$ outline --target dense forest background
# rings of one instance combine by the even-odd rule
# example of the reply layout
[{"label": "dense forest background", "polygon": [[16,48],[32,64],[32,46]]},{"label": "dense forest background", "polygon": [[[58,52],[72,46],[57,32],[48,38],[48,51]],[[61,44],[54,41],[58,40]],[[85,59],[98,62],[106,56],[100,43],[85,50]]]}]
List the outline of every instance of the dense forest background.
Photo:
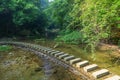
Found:
[{"label": "dense forest background", "polygon": [[100,42],[110,43],[120,45],[120,0],[54,0],[50,2],[47,0],[0,0],[0,37],[2,38],[6,37],[15,38],[19,37],[24,38],[41,38],[54,39],[57,41],[68,43],[77,44],[83,44],[87,47],[86,48],[90,47],[93,52],[95,48]]}]

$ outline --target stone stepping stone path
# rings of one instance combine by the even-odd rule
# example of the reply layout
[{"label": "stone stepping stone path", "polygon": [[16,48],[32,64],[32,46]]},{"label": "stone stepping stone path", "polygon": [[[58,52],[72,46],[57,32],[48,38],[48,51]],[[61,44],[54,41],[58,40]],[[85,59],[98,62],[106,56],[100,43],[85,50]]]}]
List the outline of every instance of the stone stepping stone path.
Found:
[{"label": "stone stepping stone path", "polygon": [[[100,67],[96,64],[89,64],[89,61],[87,60],[83,60],[80,58],[76,57],[72,55],[70,55],[66,53],[60,51],[54,50],[50,48],[44,47],[39,45],[29,44],[31,43],[17,42],[11,42],[7,41],[6,43],[6,41],[2,41],[1,43],[0,41],[0,45],[5,45],[7,44],[17,46],[22,46],[20,47],[25,48],[23,47],[33,49],[39,51],[40,51],[40,52],[48,55],[54,57],[54,58],[59,60],[60,61],[64,62],[66,66],[67,65],[71,65],[70,66],[75,68],[77,70],[84,75],[89,77],[90,79],[87,80],[120,80],[120,76],[112,73],[108,70],[107,69],[103,69],[99,68]],[[78,72],[77,74],[79,74]]]}]

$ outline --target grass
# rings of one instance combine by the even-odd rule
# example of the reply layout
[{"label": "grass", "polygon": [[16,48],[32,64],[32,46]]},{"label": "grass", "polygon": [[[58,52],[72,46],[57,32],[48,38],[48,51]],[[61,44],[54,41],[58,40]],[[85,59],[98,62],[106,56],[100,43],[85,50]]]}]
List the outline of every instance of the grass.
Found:
[{"label": "grass", "polygon": [[8,51],[12,49],[12,46],[5,45],[1,45],[0,47],[0,51]]}]

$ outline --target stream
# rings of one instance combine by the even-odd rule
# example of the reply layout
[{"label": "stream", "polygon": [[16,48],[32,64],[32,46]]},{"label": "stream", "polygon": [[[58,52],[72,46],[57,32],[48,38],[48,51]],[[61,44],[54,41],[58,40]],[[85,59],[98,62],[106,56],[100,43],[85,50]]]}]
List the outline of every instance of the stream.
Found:
[{"label": "stream", "polygon": [[34,53],[27,51],[16,48],[11,49],[13,50],[2,52],[0,52],[0,80],[81,80],[74,77],[76,76],[73,76],[73,74],[69,72],[62,67],[54,64],[55,63],[52,63],[48,60],[44,58],[45,59],[42,59],[35,55]]}]

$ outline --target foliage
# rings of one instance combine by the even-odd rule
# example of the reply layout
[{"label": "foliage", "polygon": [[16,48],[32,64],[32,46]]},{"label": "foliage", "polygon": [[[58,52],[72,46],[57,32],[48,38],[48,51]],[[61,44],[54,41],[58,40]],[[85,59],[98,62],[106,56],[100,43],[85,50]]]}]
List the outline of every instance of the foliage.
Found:
[{"label": "foliage", "polygon": [[6,0],[1,0],[3,1],[0,1],[2,4],[0,6],[2,7],[0,9],[1,13],[5,13],[10,14],[11,12],[11,16],[14,18],[12,19],[15,24],[20,25],[21,25],[25,22],[29,22],[33,20],[38,16],[39,10],[39,6],[38,6],[35,4],[39,2],[40,1],[35,1],[21,0],[8,0],[10,1]]},{"label": "foliage", "polygon": [[[48,8],[47,8],[44,10],[49,19],[49,25],[51,25],[61,29],[64,29],[69,22],[70,19],[69,14],[70,10],[71,12],[73,0],[56,0],[52,1],[49,5]],[[52,25],[53,24],[55,25]]]},{"label": "foliage", "polygon": [[[41,1],[44,1],[42,0],[1,0],[0,3],[0,18],[1,18],[0,20],[1,28],[0,30],[1,34],[0,36],[6,36],[8,37],[10,35],[19,35],[20,37],[22,30],[25,30],[30,32],[29,36],[30,35],[36,35],[35,31],[36,32],[40,32],[39,33],[43,34],[45,28],[47,23],[47,19],[45,14],[44,13],[42,9],[42,5]],[[22,34],[26,35],[23,33],[22,33]]]},{"label": "foliage", "polygon": [[7,51],[12,49],[12,47],[7,45],[3,45],[1,46],[0,47],[0,51]]},{"label": "foliage", "polygon": [[[82,13],[80,17],[81,23],[82,21],[83,29],[81,30],[87,38],[86,42],[88,43],[87,46],[91,48],[92,52],[93,52],[95,48],[100,41],[101,39],[108,38],[110,36],[111,28],[112,27],[116,24],[116,19],[114,18],[119,17],[118,12],[116,8],[120,5],[115,4],[117,3],[115,2],[120,2],[120,1],[115,1],[117,0],[112,1],[108,0],[104,1],[105,0],[98,1],[86,0],[80,4],[83,4],[79,6],[81,7],[81,12]],[[83,6],[86,5],[88,6]],[[115,7],[116,5],[117,7]]]},{"label": "foliage", "polygon": [[83,41],[80,39],[82,38],[82,34],[78,31],[72,31],[74,32],[67,33],[63,35],[61,35],[61,36],[57,38],[57,40],[67,43],[78,44]]},{"label": "foliage", "polygon": [[[48,0],[1,0],[0,3],[0,25],[1,23],[0,35],[3,36],[3,33],[6,33],[14,35],[17,33],[20,33],[20,36],[32,36],[36,35],[37,37],[46,36],[44,35],[48,33],[46,31],[55,28],[53,29],[58,29],[60,30],[57,40],[60,40],[67,43],[74,43],[76,44],[81,43],[85,43],[86,49],[92,50],[90,51],[93,53],[94,53],[96,45],[102,41],[100,40],[109,39],[110,39],[116,36],[112,35],[117,33],[115,32],[119,32],[120,26],[120,9],[119,11],[120,4],[120,0],[55,0],[51,2],[48,2]],[[6,23],[7,21],[7,25]]]},{"label": "foliage", "polygon": [[[60,35],[60,40],[64,41],[69,43],[74,41],[77,42],[76,40],[78,40],[80,42],[86,43],[86,49],[90,48],[91,52],[94,53],[95,49],[95,48],[100,41],[108,38],[108,40],[110,36],[111,38],[113,28],[119,28],[120,22],[119,24],[120,18],[120,11],[119,9],[120,5],[120,1],[118,0],[83,0],[73,0],[69,2],[68,0],[64,1],[65,0],[56,0],[49,6],[52,8],[48,8],[53,11],[49,14],[52,14],[52,16],[51,16],[53,20],[52,22],[58,25],[57,28],[58,26],[62,27],[62,29]],[[82,34],[82,36],[75,32],[78,31]],[[70,30],[72,31],[70,32],[66,33]],[[64,30],[64,34],[63,32]],[[70,7],[67,7],[68,6]],[[64,36],[61,36],[62,35]]]}]

